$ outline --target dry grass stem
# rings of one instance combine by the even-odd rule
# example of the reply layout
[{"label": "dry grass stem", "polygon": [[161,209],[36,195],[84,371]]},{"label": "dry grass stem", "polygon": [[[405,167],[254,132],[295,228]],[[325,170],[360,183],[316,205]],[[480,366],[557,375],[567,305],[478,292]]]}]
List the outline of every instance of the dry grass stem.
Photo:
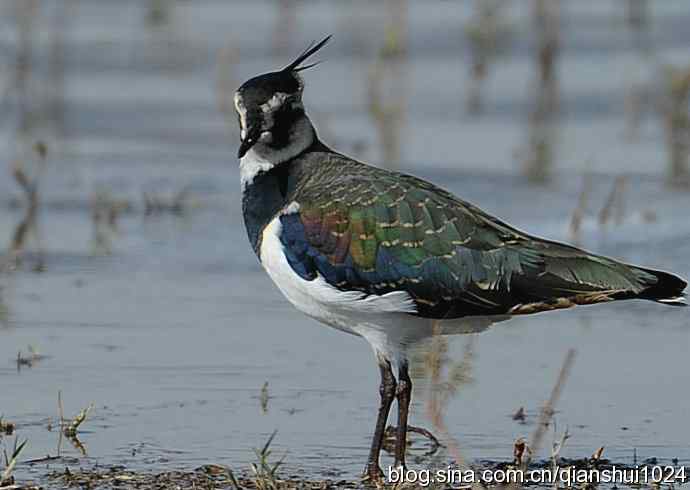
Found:
[{"label": "dry grass stem", "polygon": [[600,225],[603,226],[607,225],[613,215],[615,215],[615,224],[620,225],[624,219],[625,207],[625,191],[627,182],[627,178],[624,176],[619,176],[616,179],[604,205],[600,211],[598,220]]},{"label": "dry grass stem", "polygon": [[430,375],[430,388],[427,406],[427,414],[436,432],[444,442],[449,454],[457,466],[462,469],[468,469],[469,466],[457,442],[450,434],[447,427],[444,414],[450,397],[456,393],[461,386],[471,381],[471,373],[473,358],[473,336],[467,341],[461,362],[449,370],[449,381],[442,381],[443,364],[447,361],[447,341],[441,335],[441,323],[435,320],[432,325],[433,330],[432,343],[427,356],[426,362]]},{"label": "dry grass stem", "polygon": [[268,381],[266,381],[263,385],[260,392],[260,398],[259,396],[260,401],[261,409],[264,414],[268,412],[268,403],[270,398],[268,388]]},{"label": "dry grass stem", "polygon": [[549,397],[541,410],[536,428],[531,438],[530,446],[533,454],[537,454],[541,446],[543,439],[554,413],[555,408],[571,370],[575,359],[576,351],[571,348],[567,352],[558,375],[556,382],[553,387]]},{"label": "dry grass stem", "polygon": [[466,104],[467,110],[470,114],[480,114],[483,110],[483,101],[482,90],[491,65],[500,52],[501,48],[506,44],[506,39],[509,28],[502,18],[503,8],[507,4],[502,0],[474,0],[474,12],[472,18],[465,28],[465,34],[469,44],[471,61],[470,66],[470,79]]},{"label": "dry grass stem", "polygon": [[389,11],[389,24],[386,30],[386,38],[369,72],[367,87],[368,111],[377,129],[382,149],[382,159],[384,165],[398,165],[400,161],[401,132],[404,122],[404,113],[406,101],[406,88],[403,70],[407,49],[407,36],[406,32],[407,6],[406,0],[393,2],[389,0],[386,4]]},{"label": "dry grass stem", "polygon": [[76,437],[79,427],[84,423],[87,418],[88,414],[92,411],[94,407],[93,402],[89,406],[81,410],[64,429],[64,434],[68,437]]},{"label": "dry grass stem", "polygon": [[14,483],[14,479],[12,475],[18,461],[19,456],[25,447],[28,441],[26,440],[20,444],[18,442],[18,438],[15,437],[13,449],[11,455],[8,455],[7,451],[3,448],[4,464],[5,468],[0,475],[0,488],[6,488],[11,487]]},{"label": "dry grass stem", "polygon": [[592,183],[592,176],[587,173],[584,177],[581,191],[578,198],[578,203],[572,214],[569,227],[569,239],[576,245],[580,243],[581,235],[580,237],[582,223],[587,211],[587,204],[591,193]]},{"label": "dry grass stem", "polygon": [[690,101],[690,68],[678,68],[670,66],[666,68],[665,100],[662,104],[669,162],[668,167],[668,180],[670,185],[677,187],[690,187],[690,168],[689,164],[690,144],[690,115],[688,109],[688,105]]},{"label": "dry grass stem", "polygon": [[64,410],[61,391],[58,391],[58,412],[60,427],[57,452],[59,458],[61,452],[62,438],[63,434],[81,454],[86,455],[86,449],[78,438],[78,432],[80,427],[86,420],[88,416],[94,408],[94,404],[92,403],[87,407],[83,409],[73,418],[71,420],[64,417]]},{"label": "dry grass stem", "polygon": [[560,27],[561,23],[560,14],[560,0],[533,0],[533,15],[534,31],[537,35],[535,53],[536,84],[532,91],[534,100],[533,107],[530,112],[528,128],[528,153],[524,165],[526,175],[531,182],[543,184],[549,181],[554,159],[554,148],[556,140],[556,125],[559,107],[559,87],[557,71],[557,67],[560,54]]},{"label": "dry grass stem", "polygon": [[29,176],[23,160],[16,160],[13,165],[12,174],[17,184],[23,191],[26,203],[26,210],[23,218],[15,228],[11,241],[10,250],[10,258],[15,267],[20,263],[21,255],[26,248],[29,236],[33,233],[38,251],[39,259],[33,270],[40,272],[44,269],[40,236],[38,232],[37,219],[40,201],[39,196],[39,186],[40,178],[45,171],[48,151],[46,146],[43,142],[39,141],[34,144],[33,150],[38,157],[37,169],[33,176]]}]

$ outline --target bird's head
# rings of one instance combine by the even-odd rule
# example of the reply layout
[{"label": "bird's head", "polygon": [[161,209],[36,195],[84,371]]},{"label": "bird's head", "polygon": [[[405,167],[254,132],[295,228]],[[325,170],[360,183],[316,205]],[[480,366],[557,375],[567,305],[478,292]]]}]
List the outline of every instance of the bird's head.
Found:
[{"label": "bird's head", "polygon": [[306,115],[302,101],[302,95],[304,84],[299,72],[317,64],[301,65],[304,61],[324,46],[332,36],[328,36],[317,44],[313,43],[291,63],[281,70],[260,75],[250,79],[240,86],[233,97],[239,121],[241,141],[237,157],[241,159],[251,150],[262,160],[275,164],[295,156],[311,145],[314,139],[314,130]]}]

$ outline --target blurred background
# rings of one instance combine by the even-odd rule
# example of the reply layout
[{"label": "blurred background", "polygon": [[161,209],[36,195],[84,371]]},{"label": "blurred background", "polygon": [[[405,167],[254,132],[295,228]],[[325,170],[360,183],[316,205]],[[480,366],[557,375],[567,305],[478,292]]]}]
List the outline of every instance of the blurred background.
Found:
[{"label": "blurred background", "polygon": [[[530,0],[339,1],[255,0],[5,0],[0,5],[0,413],[15,424],[18,437],[29,439],[22,460],[54,456],[47,464],[125,464],[134,468],[193,467],[212,461],[242,467],[275,428],[278,452],[287,451],[286,466],[298,474],[354,477],[364,463],[377,400],[377,375],[369,348],[358,339],[322,327],[293,310],[264,275],[247,242],[241,217],[236,151],[239,137],[231,96],[244,79],[285,66],[314,39],[335,35],[318,57],[323,63],[305,73],[305,105],[325,143],[360,160],[422,176],[529,232],[568,241],[617,258],[690,275],[690,168],[689,164],[690,4],[682,0]],[[419,347],[413,424],[433,428],[426,398],[438,377],[448,376],[443,404],[445,426],[469,460],[511,459],[514,439],[532,432],[568,348],[579,350],[557,412],[558,430],[569,427],[571,456],[585,457],[604,445],[609,456],[630,462],[639,456],[690,462],[687,387],[688,315],[681,310],[634,302],[517,319],[479,336],[448,339],[434,354],[439,366],[430,368],[430,346]],[[93,404],[77,444],[57,443],[59,390],[66,418]],[[419,441],[416,463],[448,460],[449,454],[425,455],[425,442]],[[46,468],[24,463],[17,470],[34,476]]]}]

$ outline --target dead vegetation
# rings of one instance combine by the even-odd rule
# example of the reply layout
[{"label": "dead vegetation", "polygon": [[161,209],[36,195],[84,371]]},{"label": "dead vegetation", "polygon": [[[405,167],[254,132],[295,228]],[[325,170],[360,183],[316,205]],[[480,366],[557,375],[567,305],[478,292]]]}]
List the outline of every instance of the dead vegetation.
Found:
[{"label": "dead vegetation", "polygon": [[[34,488],[33,486],[26,486],[15,484],[14,479],[9,477],[17,464],[29,465],[46,464],[57,462],[66,462],[70,460],[63,457],[62,450],[63,439],[67,439],[83,458],[88,455],[85,447],[79,439],[79,430],[94,407],[93,403],[81,411],[75,416],[71,418],[65,418],[61,392],[59,390],[58,395],[58,432],[57,451],[55,455],[48,454],[44,457],[20,462],[18,459],[27,442],[26,439],[22,444],[18,445],[16,436],[11,458],[5,452],[6,469],[7,477],[0,478],[0,485],[0,490],[18,490],[22,489],[27,490]],[[4,423],[6,433],[14,432],[15,428],[14,424]],[[50,432],[53,428],[52,422],[49,420],[47,427]],[[3,426],[3,420],[0,418],[0,426]],[[2,433],[0,433],[0,441],[2,441]],[[3,486],[2,482],[7,482],[6,486]]]},{"label": "dead vegetation", "polygon": [[534,432],[530,440],[528,447],[530,449],[528,457],[523,462],[523,468],[527,468],[532,459],[530,455],[538,453],[547,430],[552,421],[553,416],[555,412],[555,408],[571,370],[575,359],[575,350],[571,348],[567,352],[549,397],[541,409],[537,424]]},{"label": "dead vegetation", "polygon": [[12,474],[18,462],[19,457],[27,443],[27,439],[20,443],[18,437],[15,437],[12,450],[8,453],[7,448],[3,447],[3,459],[4,467],[0,475],[0,488],[6,490],[14,489],[19,487],[15,485],[15,480]]},{"label": "dead vegetation", "polygon": [[[260,490],[266,489],[266,482],[256,480],[250,476],[233,477],[228,473],[226,468],[218,465],[209,464],[200,467],[193,471],[169,471],[157,473],[138,472],[119,467],[107,469],[102,468],[54,471],[47,476],[50,481],[70,489],[80,489],[87,488],[95,490],[121,489],[154,490],[182,488],[186,489],[215,490],[225,489]],[[356,489],[362,488],[360,481],[344,480],[316,479],[309,480],[295,476],[277,482],[277,490],[291,490],[295,489],[306,490]]]},{"label": "dead vegetation", "polygon": [[686,188],[690,187],[690,165],[688,161],[690,146],[690,116],[688,107],[690,100],[690,68],[680,68],[670,66],[666,67],[666,76],[665,99],[662,105],[662,110],[666,137],[669,166],[668,173],[669,185]]},{"label": "dead vegetation", "polygon": [[572,214],[569,226],[569,240],[576,245],[580,245],[582,224],[587,212],[587,208],[592,186],[592,175],[588,173],[584,176],[581,190],[579,195],[577,204]]},{"label": "dead vegetation", "polygon": [[[274,431],[260,449],[254,449],[256,460],[245,470],[236,472],[224,465],[206,464],[193,470],[143,471],[130,470],[123,466],[95,466],[88,468],[80,461],[75,461],[79,469],[70,468],[68,459],[62,459],[65,464],[64,469],[48,471],[44,480],[65,489],[111,490],[125,488],[144,490],[176,488],[221,489],[244,490],[343,489],[366,488],[365,484],[357,479],[309,479],[299,476],[286,474],[284,463],[287,453],[277,459],[273,458],[272,444],[278,432]],[[560,433],[553,418],[556,405],[573,364],[575,353],[571,349],[566,355],[550,395],[542,408],[532,436],[528,443],[523,437],[516,440],[512,447],[512,459],[508,461],[459,462],[457,443],[451,439],[448,452],[453,467],[471,469],[480,474],[482,470],[532,470],[536,469],[565,470],[594,470],[611,469],[614,465],[621,470],[634,468],[624,463],[615,463],[603,457],[604,447],[597,448],[591,456],[577,459],[566,458],[562,455],[563,449],[572,436],[567,428]],[[4,486],[0,484],[2,490],[30,490],[38,487],[17,485],[11,475],[18,462],[19,456],[26,443],[19,444],[15,438],[14,447],[10,454],[5,454]],[[550,427],[553,427],[553,439],[549,457],[542,460],[534,459]],[[65,420],[60,432],[76,434],[79,426],[85,419],[88,408],[71,420]],[[423,488],[419,484],[400,483],[383,487],[395,490]],[[507,488],[494,482],[482,482],[473,486],[477,488]],[[61,460],[49,457],[23,463],[32,465]],[[411,432],[421,433],[440,446],[430,432],[411,428]],[[641,462],[640,466],[651,466],[659,463],[654,457]],[[532,487],[551,488],[551,482],[529,483]],[[434,426],[445,431],[442,416],[439,423],[439,414],[433,414],[437,419]],[[443,487],[433,483],[428,488],[439,489]],[[442,358],[446,355],[439,351],[435,356]],[[628,485],[632,488],[640,488],[646,485]],[[448,464],[442,459],[434,464]],[[468,362],[466,349],[463,362]],[[443,403],[444,394],[436,401]],[[519,488],[519,485],[508,485],[509,488]],[[636,459],[633,466],[639,467]],[[673,464],[677,466],[679,461],[674,460]],[[560,488],[557,481],[555,488]],[[449,437],[446,431],[444,438]]]},{"label": "dead vegetation", "polygon": [[259,397],[262,414],[266,414],[268,411],[268,404],[270,397],[268,388],[269,384],[267,380],[263,385],[261,389]]},{"label": "dead vegetation", "polygon": [[13,423],[4,419],[2,415],[0,415],[0,439],[3,436],[11,436],[14,432],[17,426]]},{"label": "dead vegetation", "polygon": [[388,10],[386,32],[385,38],[369,71],[367,82],[367,99],[369,115],[377,130],[382,151],[381,159],[384,166],[395,166],[400,164],[401,154],[401,135],[405,119],[405,110],[407,97],[406,78],[404,74],[407,52],[407,18],[408,10],[407,1],[396,2],[389,0],[385,4]]},{"label": "dead vegetation", "polygon": [[657,221],[657,215],[655,210],[649,208],[640,210],[634,213],[629,211],[626,204],[629,193],[629,177],[623,174],[615,178],[603,203],[598,211],[592,209],[593,175],[587,172],[583,177],[582,184],[577,203],[571,215],[568,230],[568,239],[575,245],[581,245],[583,224],[587,218],[595,222],[599,230],[604,231],[610,226],[617,227],[623,225],[626,221],[630,221],[633,215],[643,223],[651,223]]},{"label": "dead vegetation", "polygon": [[177,216],[183,216],[192,206],[191,196],[189,190],[184,188],[170,195],[156,194],[144,192],[143,197],[144,208],[143,210],[144,216],[148,216],[166,214],[171,214]]},{"label": "dead vegetation", "polygon": [[[51,471],[47,475],[47,481],[69,489],[111,490],[125,488],[144,490],[176,488],[251,490],[317,490],[370,488],[357,479],[309,479],[293,475],[284,477],[276,475],[264,474],[258,475],[252,470],[238,474],[233,473],[227,466],[215,464],[207,464],[190,471],[176,470],[160,472],[133,471],[121,466],[86,468],[82,466],[77,470],[66,467],[62,470]],[[566,443],[572,437],[567,430],[559,434],[555,433],[550,455],[547,459],[531,462],[528,469],[532,470],[589,471],[611,470],[614,466],[620,470],[630,471],[636,468],[651,468],[659,462],[653,458],[632,465],[609,460],[603,456],[604,448],[600,446],[591,456],[579,458],[566,458],[561,453]],[[519,469],[529,453],[529,449],[523,440],[517,440],[513,448],[514,456],[510,461],[486,461],[471,467],[478,472],[483,470],[508,471]],[[437,490],[448,487],[435,483],[425,487],[412,483],[384,484],[379,487],[394,490],[427,488]],[[581,486],[564,487],[562,483],[528,483],[524,487],[552,489],[567,488],[596,488],[596,486]],[[511,486],[487,482],[481,482],[474,486],[478,489],[505,489]],[[662,485],[655,483],[645,484],[624,484],[629,488],[638,489],[642,488],[659,489]],[[688,482],[678,480],[678,486]],[[513,488],[521,488],[518,484]]]},{"label": "dead vegetation", "polygon": [[617,225],[622,224],[625,214],[625,194],[628,180],[626,176],[618,176],[615,180],[611,190],[605,202],[598,215],[598,222],[600,226],[605,226],[611,222],[615,223]]},{"label": "dead vegetation", "polygon": [[690,189],[690,66],[665,64],[654,57],[650,57],[657,75],[653,82],[637,83],[630,87],[625,98],[626,132],[630,139],[638,139],[642,118],[649,113],[661,122],[664,133],[664,141],[667,158],[666,179],[668,186],[679,189]]},{"label": "dead vegetation", "polygon": [[475,0],[472,18],[465,27],[465,33],[470,49],[470,80],[467,91],[466,106],[468,113],[477,115],[483,112],[484,104],[483,92],[485,83],[492,65],[503,49],[507,46],[510,29],[504,18],[504,11],[507,3],[503,0]]},{"label": "dead vegetation", "polygon": [[172,471],[160,473],[147,473],[130,471],[121,466],[108,469],[81,470],[74,472],[68,468],[63,471],[53,472],[48,475],[49,480],[60,483],[68,488],[115,488],[125,484],[129,488],[147,489],[162,488],[232,489],[237,490],[249,489],[264,490],[286,490],[294,488],[335,488],[325,482],[299,481],[293,478],[282,478],[277,471],[283,466],[284,456],[276,461],[271,461],[272,451],[271,446],[277,433],[275,430],[260,449],[255,449],[256,461],[250,464],[249,470],[238,476],[229,468],[223,465],[211,464],[202,466],[193,471]]},{"label": "dead vegetation", "polygon": [[113,237],[118,233],[118,225],[119,219],[122,214],[132,212],[132,205],[129,201],[122,199],[117,199],[110,194],[106,189],[100,189],[94,193],[90,201],[93,235],[92,244],[92,248],[94,255],[110,255],[112,252],[112,243]]},{"label": "dead vegetation", "polygon": [[532,91],[533,100],[528,122],[528,150],[524,165],[525,173],[529,180],[536,183],[544,183],[550,180],[555,154],[555,146],[557,137],[556,126],[560,103],[558,69],[561,47],[561,23],[560,0],[533,0],[533,17],[534,31],[536,35],[534,53],[535,82]]},{"label": "dead vegetation", "polygon": [[30,368],[34,366],[41,361],[49,357],[42,354],[32,345],[28,345],[27,348],[28,355],[23,355],[20,350],[17,354],[16,363],[17,371],[20,372],[22,367],[26,367]]},{"label": "dead vegetation", "polygon": [[23,218],[15,228],[11,241],[6,267],[15,268],[21,264],[22,255],[29,245],[29,239],[33,237],[38,258],[33,270],[40,273],[44,268],[44,261],[42,257],[42,247],[37,222],[40,202],[39,195],[39,187],[40,179],[46,168],[48,151],[46,145],[40,141],[35,143],[33,149],[38,161],[31,165],[35,170],[31,175],[28,169],[28,165],[22,160],[15,160],[12,170],[12,174],[16,182],[24,194],[24,206],[25,210]]},{"label": "dead vegetation", "polygon": [[87,454],[86,448],[80,440],[78,436],[78,432],[81,425],[86,421],[87,417],[94,408],[93,402],[88,406],[80,411],[77,415],[69,419],[64,417],[64,410],[61,391],[58,391],[59,433],[57,452],[57,456],[61,457],[62,442],[63,436],[85,457]]},{"label": "dead vegetation", "polygon": [[[474,356],[474,337],[468,337],[461,359],[453,364],[449,362],[447,340],[440,333],[440,323],[434,322],[434,332],[425,362],[425,369],[430,379],[426,411],[436,433],[440,435],[454,466],[462,470],[474,468],[461,450],[459,444],[451,434],[445,422],[445,416],[450,399],[464,386],[472,382],[472,368]],[[539,451],[546,431],[551,424],[555,408],[574,362],[575,351],[571,349],[567,352],[549,397],[540,411],[533,435],[527,443],[523,438],[516,441],[513,448],[513,465],[525,470],[532,462],[532,457]],[[525,409],[521,407],[513,416],[513,420],[525,422]]]},{"label": "dead vegetation", "polygon": [[469,336],[466,342],[463,354],[460,361],[452,364],[448,369],[446,378],[444,380],[444,366],[448,365],[448,346],[447,339],[440,334],[441,326],[438,321],[434,321],[432,326],[434,335],[431,340],[431,345],[425,360],[425,368],[429,374],[429,389],[426,407],[426,413],[435,431],[440,437],[455,465],[462,470],[470,468],[467,460],[464,456],[457,441],[450,433],[445,420],[448,402],[462,387],[472,382],[472,370],[474,355],[474,336]]},{"label": "dead vegetation", "polygon": [[631,28],[636,31],[640,31],[649,28],[650,20],[651,15],[650,10],[649,0],[627,0],[626,5],[626,21]]},{"label": "dead vegetation", "polygon": [[[10,311],[5,301],[3,291],[4,288],[2,284],[0,284],[0,327],[6,327],[9,325]],[[0,256],[0,275],[3,271],[3,258],[4,257]]]}]

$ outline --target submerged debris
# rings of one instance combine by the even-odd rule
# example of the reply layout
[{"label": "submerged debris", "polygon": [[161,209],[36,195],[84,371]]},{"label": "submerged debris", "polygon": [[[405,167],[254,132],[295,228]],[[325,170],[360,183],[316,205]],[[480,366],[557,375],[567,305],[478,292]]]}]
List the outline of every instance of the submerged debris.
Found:
[{"label": "submerged debris", "polygon": [[32,367],[39,362],[50,357],[45,355],[40,354],[36,348],[31,345],[27,345],[28,356],[22,354],[21,350],[17,354],[16,363],[17,371],[21,371],[21,367]]},{"label": "submerged debris", "polygon": [[512,416],[512,419],[521,423],[525,423],[526,419],[526,415],[524,407],[521,406]]},{"label": "submerged debris", "polygon": [[4,420],[2,415],[0,415],[0,438],[4,435],[9,436],[11,436],[16,428],[15,424],[6,420]]}]

